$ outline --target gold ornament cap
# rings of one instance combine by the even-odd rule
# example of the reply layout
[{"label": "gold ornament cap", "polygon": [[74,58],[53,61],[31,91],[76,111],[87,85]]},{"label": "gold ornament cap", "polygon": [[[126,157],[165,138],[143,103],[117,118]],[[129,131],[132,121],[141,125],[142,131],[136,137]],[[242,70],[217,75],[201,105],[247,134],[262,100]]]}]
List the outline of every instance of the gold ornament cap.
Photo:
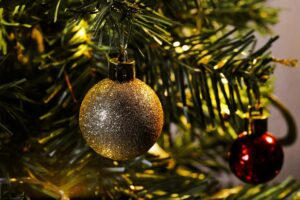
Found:
[{"label": "gold ornament cap", "polygon": [[109,78],[114,81],[117,81],[121,83],[126,82],[128,82],[134,79],[135,77],[135,61],[133,60],[128,60],[126,51],[119,55],[119,57],[113,58],[110,59],[109,66]]},{"label": "gold ornament cap", "polygon": [[259,108],[251,107],[249,109],[249,114],[248,112],[245,118],[246,121],[245,126],[246,130],[250,133],[248,134],[262,134],[266,132],[267,132],[268,122],[268,118],[267,116],[263,114],[263,107],[257,107]]}]

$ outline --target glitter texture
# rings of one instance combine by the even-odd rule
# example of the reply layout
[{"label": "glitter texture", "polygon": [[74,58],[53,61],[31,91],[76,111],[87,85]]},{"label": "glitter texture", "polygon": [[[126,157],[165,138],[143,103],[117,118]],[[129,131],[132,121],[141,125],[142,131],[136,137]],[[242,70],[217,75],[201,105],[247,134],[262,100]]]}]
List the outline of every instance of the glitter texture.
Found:
[{"label": "glitter texture", "polygon": [[163,124],[163,110],[159,99],[153,90],[143,82],[138,79],[134,79],[128,82],[121,83],[110,79],[104,79],[91,88],[86,95],[83,101],[80,109],[79,122],[80,128],[83,136],[91,148],[101,155],[108,158],[116,160],[127,160],[138,156],[148,151],[158,138],[161,132]]}]

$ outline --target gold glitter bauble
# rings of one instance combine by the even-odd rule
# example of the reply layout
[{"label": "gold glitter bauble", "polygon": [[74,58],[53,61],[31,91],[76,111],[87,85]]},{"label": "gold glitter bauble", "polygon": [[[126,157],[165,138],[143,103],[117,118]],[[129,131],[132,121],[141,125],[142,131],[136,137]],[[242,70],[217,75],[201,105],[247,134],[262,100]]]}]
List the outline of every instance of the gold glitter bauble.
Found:
[{"label": "gold glitter bauble", "polygon": [[163,124],[163,110],[159,99],[154,91],[147,85],[139,79],[133,78],[131,81],[119,82],[115,80],[105,79],[101,81],[90,89],[84,98],[80,109],[79,122],[80,128],[83,136],[91,148],[101,155],[108,158],[116,160],[127,160],[138,156],[146,152],[157,140],[161,132]]}]

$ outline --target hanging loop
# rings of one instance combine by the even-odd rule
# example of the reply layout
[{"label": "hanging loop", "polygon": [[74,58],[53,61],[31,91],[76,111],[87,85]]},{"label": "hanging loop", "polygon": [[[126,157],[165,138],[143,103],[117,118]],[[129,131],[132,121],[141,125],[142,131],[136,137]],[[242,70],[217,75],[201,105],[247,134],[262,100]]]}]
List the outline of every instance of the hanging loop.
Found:
[{"label": "hanging loop", "polygon": [[262,134],[266,132],[267,130],[267,123],[268,119],[266,115],[263,114],[263,107],[259,104],[254,105],[256,106],[250,106],[249,108],[249,112],[247,113],[246,120],[246,129],[248,132],[248,134],[253,134],[257,135],[258,134]]}]

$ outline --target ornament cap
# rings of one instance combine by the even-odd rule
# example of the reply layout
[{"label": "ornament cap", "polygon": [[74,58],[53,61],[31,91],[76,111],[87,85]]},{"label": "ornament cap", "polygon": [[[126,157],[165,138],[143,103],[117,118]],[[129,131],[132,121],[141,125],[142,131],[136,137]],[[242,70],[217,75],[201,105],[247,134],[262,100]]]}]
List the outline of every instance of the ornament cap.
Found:
[{"label": "ornament cap", "polygon": [[262,116],[259,118],[255,118],[247,119],[246,121],[246,125],[250,134],[259,135],[264,133],[267,132],[268,123],[267,123],[268,121],[266,116]]},{"label": "ornament cap", "polygon": [[245,119],[246,119],[245,123],[245,127],[246,131],[248,131],[249,134],[260,135],[266,132],[267,132],[268,122],[267,124],[268,118],[267,116],[263,114],[263,107],[259,106],[260,107],[251,107],[249,108],[249,112],[246,116]]},{"label": "ornament cap", "polygon": [[133,60],[120,60],[120,57],[115,57],[117,58],[111,58],[109,64],[109,78],[114,81],[117,81],[121,83],[124,82],[128,82],[134,79],[135,77],[135,61]]}]

